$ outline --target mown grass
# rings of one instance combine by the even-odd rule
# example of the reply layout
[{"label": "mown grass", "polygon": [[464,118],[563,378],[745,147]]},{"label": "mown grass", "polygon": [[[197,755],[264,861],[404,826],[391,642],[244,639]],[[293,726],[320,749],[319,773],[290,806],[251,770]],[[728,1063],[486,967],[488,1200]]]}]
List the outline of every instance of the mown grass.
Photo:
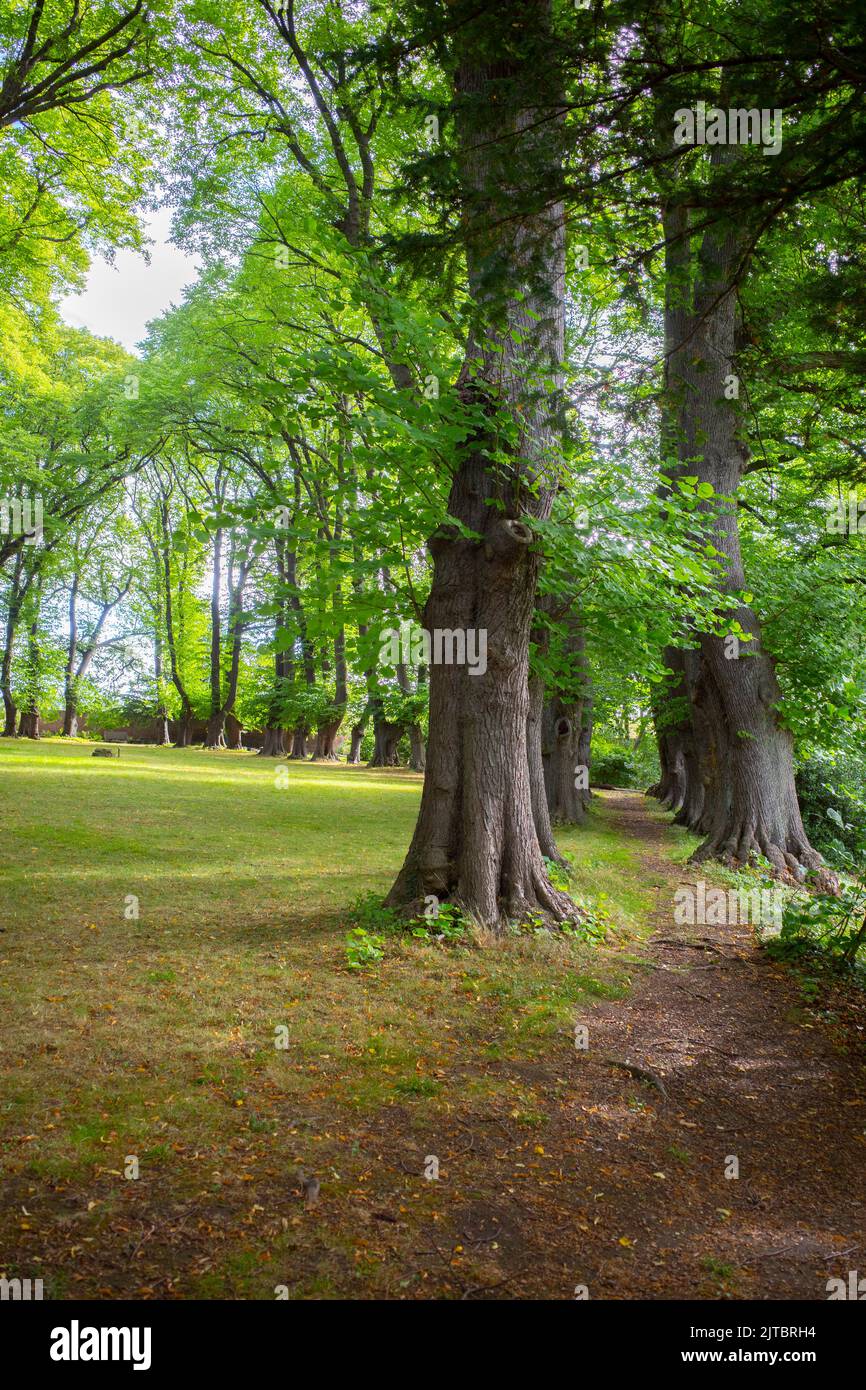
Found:
[{"label": "mown grass", "polygon": [[[471,940],[447,947],[389,935],[383,961],[371,972],[350,972],[344,955],[349,906],[359,895],[388,888],[409,842],[421,789],[414,774],[330,765],[290,765],[287,789],[277,788],[274,763],[246,754],[128,747],[117,760],[93,759],[87,743],[0,744],[0,1007],[3,1011],[0,1155],[5,1179],[38,1196],[42,1183],[61,1193],[99,1192],[81,1219],[89,1241],[107,1240],[125,1206],[127,1156],[137,1156],[143,1177],[175,1202],[193,1192],[235,1189],[318,1163],[348,1115],[376,1116],[397,1105],[419,1115],[476,1105],[507,1092],[517,1125],[536,1124],[538,1098],[501,1071],[504,1060],[529,1062],[546,1054],[557,1034],[569,1031],[583,1001],[617,994],[627,986],[626,943],[639,931],[654,902],[634,845],[616,834],[599,802],[587,826],[561,834],[560,845],[574,857],[576,895],[609,911],[615,930],[600,947],[533,932],[481,948]],[[37,1216],[13,1217],[15,1236],[39,1256],[40,1236],[49,1237]],[[206,1294],[226,1287],[218,1262],[187,1289]],[[333,1192],[355,1180],[346,1172],[328,1179]],[[287,1029],[287,1048],[275,1046],[280,1025]]]}]

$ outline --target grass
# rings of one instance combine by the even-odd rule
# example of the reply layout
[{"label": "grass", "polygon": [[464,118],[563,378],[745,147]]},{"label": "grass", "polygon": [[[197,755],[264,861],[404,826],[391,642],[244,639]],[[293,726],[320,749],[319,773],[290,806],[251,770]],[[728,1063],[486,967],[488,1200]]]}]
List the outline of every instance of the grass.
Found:
[{"label": "grass", "polygon": [[[349,971],[345,951],[348,907],[359,895],[388,888],[409,841],[420,794],[420,778],[411,773],[292,763],[286,790],[276,787],[274,764],[249,754],[128,747],[118,760],[92,759],[90,745],[47,740],[39,745],[6,741],[0,747],[4,812],[0,848],[0,1006],[3,1012],[0,1152],[6,1196],[0,1273],[35,1273],[50,1262],[57,1287],[75,1295],[155,1287],[144,1246],[114,1259],[136,1239],[138,1212],[178,1213],[216,1202],[220,1234],[195,1258],[180,1255],[173,1275],[160,1252],[160,1294],[273,1296],[275,1254],[298,1234],[287,1216],[271,1230],[275,1193],[290,1194],[296,1165],[326,1173],[332,1202],[364,1190],[371,1162],[359,1135],[399,1122],[403,1137],[447,1117],[503,1103],[516,1126],[532,1130],[544,1108],[526,1068],[566,1040],[582,1002],[617,995],[627,987],[626,947],[653,905],[634,846],[615,834],[600,803],[586,827],[561,834],[560,845],[574,856],[576,895],[609,911],[616,930],[601,948],[536,932],[482,948],[470,941],[444,947],[403,935],[386,937],[384,959],[370,971]],[[334,1296],[386,1278],[349,1232],[329,1227],[328,1248],[306,1269],[302,1249],[290,1296]],[[139,1160],[139,1180],[124,1177],[130,1156]],[[422,1183],[417,1209],[434,1199]]]}]

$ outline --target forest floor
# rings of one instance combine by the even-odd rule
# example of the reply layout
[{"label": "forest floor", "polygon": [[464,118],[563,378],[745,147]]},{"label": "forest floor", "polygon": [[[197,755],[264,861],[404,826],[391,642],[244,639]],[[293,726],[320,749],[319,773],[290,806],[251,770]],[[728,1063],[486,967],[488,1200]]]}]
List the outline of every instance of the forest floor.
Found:
[{"label": "forest floor", "polygon": [[[866,1265],[862,1171],[866,1152],[866,997],[828,976],[773,961],[745,927],[674,926],[674,890],[711,874],[685,863],[694,842],[641,794],[608,791],[597,798],[588,825],[560,837],[574,857],[577,891],[616,923],[603,943],[588,945],[531,933],[502,943],[442,945],[388,937],[382,962],[365,973],[347,969],[345,905],[360,891],[381,891],[397,868],[416,810],[420,780],[408,774],[293,764],[288,792],[275,792],[273,767],[251,755],[124,749],[121,759],[90,762],[89,747],[47,743],[3,747],[0,776],[19,808],[0,840],[0,1005],[3,1011],[0,1123],[0,1275],[44,1278],[48,1297],[453,1298],[827,1298],[827,1279]],[[320,1177],[319,1204],[305,1208],[298,1169]],[[575,1048],[575,1026],[588,1029],[588,1049]],[[139,918],[124,916],[129,895],[138,898]],[[273,1046],[279,1026],[287,1027],[287,1049]]]}]

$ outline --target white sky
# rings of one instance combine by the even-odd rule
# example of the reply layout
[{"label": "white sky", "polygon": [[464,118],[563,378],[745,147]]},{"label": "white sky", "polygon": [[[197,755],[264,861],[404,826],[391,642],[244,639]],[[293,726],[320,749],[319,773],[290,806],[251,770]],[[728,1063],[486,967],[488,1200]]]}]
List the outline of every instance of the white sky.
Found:
[{"label": "white sky", "polygon": [[154,243],[150,248],[150,265],[141,255],[127,251],[118,252],[113,266],[100,257],[93,259],[87,278],[86,288],[80,294],[65,296],[59,307],[63,318],[73,327],[85,327],[96,335],[114,338],[132,352],[144,335],[147,322],[163,313],[169,306],[180,302],[183,288],[196,279],[200,263],[197,258],[188,256],[168,241],[172,211],[164,209],[144,218],[146,237]]}]

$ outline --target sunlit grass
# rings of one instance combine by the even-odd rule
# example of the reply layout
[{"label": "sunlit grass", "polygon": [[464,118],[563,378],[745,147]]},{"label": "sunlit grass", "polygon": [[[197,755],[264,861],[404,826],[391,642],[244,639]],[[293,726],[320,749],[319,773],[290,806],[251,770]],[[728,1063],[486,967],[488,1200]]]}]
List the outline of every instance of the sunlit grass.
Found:
[{"label": "sunlit grass", "polygon": [[[609,913],[614,929],[606,946],[585,944],[544,933],[516,936],[482,950],[472,941],[445,947],[391,934],[377,970],[354,975],[346,963],[347,909],[360,894],[386,891],[409,844],[421,790],[420,776],[331,765],[289,764],[287,789],[276,786],[274,763],[248,754],[124,748],[119,759],[92,759],[89,745],[0,743],[0,1008],[3,1012],[0,1159],[6,1174],[53,1186],[121,1183],[125,1156],[134,1153],[177,1201],[216,1171],[222,1183],[245,1181],[242,1165],[309,1162],[309,1136],[285,1121],[312,1105],[326,1131],[343,1115],[372,1114],[396,1105],[420,1114],[488,1103],[512,1084],[490,1071],[509,1060],[539,1058],[569,1035],[582,1002],[627,988],[626,940],[640,930],[654,900],[635,847],[613,830],[603,799],[597,799],[587,826],[562,832],[560,844],[574,856],[576,895]],[[277,1026],[288,1028],[289,1049],[274,1046]],[[105,1214],[102,1196],[93,1211],[94,1231]],[[529,1094],[517,1113],[535,1113]]]}]

